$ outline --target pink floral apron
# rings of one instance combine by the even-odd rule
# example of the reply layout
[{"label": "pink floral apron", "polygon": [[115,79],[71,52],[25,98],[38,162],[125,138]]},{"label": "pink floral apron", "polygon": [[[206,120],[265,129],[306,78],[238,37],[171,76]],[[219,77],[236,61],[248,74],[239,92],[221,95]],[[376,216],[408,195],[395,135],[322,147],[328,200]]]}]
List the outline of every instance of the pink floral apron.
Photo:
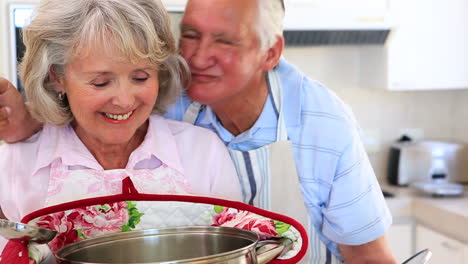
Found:
[{"label": "pink floral apron", "polygon": [[95,197],[120,194],[122,191],[122,180],[129,176],[135,186],[141,193],[166,194],[187,194],[192,193],[190,184],[183,174],[163,164],[159,167],[154,169],[142,169],[136,170],[132,169],[98,170],[87,169],[75,170],[68,170],[67,166],[62,165],[60,160],[57,160],[52,163],[49,184],[45,206],[52,206],[77,200]]},{"label": "pink floral apron", "polygon": [[[292,218],[263,210],[243,203],[212,198],[189,195],[191,188],[184,175],[164,164],[156,169],[131,170],[127,169],[100,171],[87,169],[79,170],[69,170],[58,161],[51,165],[51,174],[46,201],[47,207],[23,217],[22,222],[58,231],[56,237],[47,245],[54,254],[66,245],[82,240],[106,234],[143,229],[197,225],[227,226],[249,230],[257,233],[261,239],[276,237],[288,237],[294,242],[293,249],[281,258],[270,262],[284,264],[297,263],[307,252],[308,242],[307,233],[303,226]],[[46,258],[46,252],[33,243],[27,245],[10,241],[0,257],[0,264],[9,263],[25,264],[40,263]]]}]

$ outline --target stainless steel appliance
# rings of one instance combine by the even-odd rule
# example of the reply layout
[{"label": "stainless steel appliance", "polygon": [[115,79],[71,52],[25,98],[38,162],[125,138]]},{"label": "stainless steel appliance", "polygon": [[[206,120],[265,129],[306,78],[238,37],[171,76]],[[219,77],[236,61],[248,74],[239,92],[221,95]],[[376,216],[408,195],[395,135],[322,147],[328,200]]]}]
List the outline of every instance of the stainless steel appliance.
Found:
[{"label": "stainless steel appliance", "polygon": [[417,142],[408,141],[396,143],[390,147],[387,175],[388,182],[393,185],[404,186],[408,186],[413,183],[430,182],[468,183],[468,144],[459,143],[444,141],[419,141]]}]

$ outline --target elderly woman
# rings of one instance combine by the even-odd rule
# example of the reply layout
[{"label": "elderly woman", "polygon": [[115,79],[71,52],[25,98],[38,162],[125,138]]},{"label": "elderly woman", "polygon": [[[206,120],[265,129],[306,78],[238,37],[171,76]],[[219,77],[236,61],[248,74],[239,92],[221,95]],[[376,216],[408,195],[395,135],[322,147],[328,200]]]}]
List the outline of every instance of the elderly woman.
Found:
[{"label": "elderly woman", "polygon": [[240,185],[228,153],[223,144],[215,134],[207,130],[186,123],[166,120],[157,114],[165,112],[165,107],[175,99],[187,75],[185,63],[178,55],[165,9],[158,0],[88,0],[84,1],[68,0],[45,0],[40,3],[30,25],[23,31],[26,50],[20,74],[31,102],[30,106],[34,117],[45,124],[44,129],[24,143],[6,144],[0,148],[0,206],[7,219],[18,221],[25,215],[41,208],[80,199],[119,194],[122,190],[122,180],[129,176],[138,192],[156,194],[189,194],[218,197],[233,200],[241,200]]}]

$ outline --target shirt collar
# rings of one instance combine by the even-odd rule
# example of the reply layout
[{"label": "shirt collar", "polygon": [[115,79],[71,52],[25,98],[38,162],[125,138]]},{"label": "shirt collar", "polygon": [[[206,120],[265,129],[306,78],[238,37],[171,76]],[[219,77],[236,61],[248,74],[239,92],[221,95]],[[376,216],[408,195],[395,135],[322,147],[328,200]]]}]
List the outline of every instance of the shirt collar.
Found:
[{"label": "shirt collar", "polygon": [[[63,128],[53,126],[45,125],[39,138],[38,159],[34,167],[33,174],[42,168],[49,166],[55,159],[61,159],[62,164],[70,166],[78,165],[97,170],[103,170],[102,166],[95,159],[78,137],[71,126],[67,126]],[[153,114],[149,119],[149,124],[147,134],[144,140],[140,146],[131,153],[127,167],[131,169],[140,161],[153,158],[158,159],[164,164],[179,171],[179,172],[184,173],[181,161],[180,160],[176,140],[164,118]]]},{"label": "shirt collar", "polygon": [[97,163],[95,159],[87,149],[75,133],[72,127],[69,125],[63,128],[50,125],[44,125],[39,137],[38,158],[34,167],[33,174],[34,174],[39,170],[49,166],[54,160],[61,159],[62,164],[69,165],[81,165],[89,168],[102,170],[102,167]]},{"label": "shirt collar", "polygon": [[170,128],[167,120],[159,115],[152,115],[149,119],[149,125],[147,134],[143,143],[131,154],[129,161],[129,165],[133,166],[142,160],[152,157],[159,159],[162,163],[178,171],[183,174],[184,172],[177,145],[175,136]]}]

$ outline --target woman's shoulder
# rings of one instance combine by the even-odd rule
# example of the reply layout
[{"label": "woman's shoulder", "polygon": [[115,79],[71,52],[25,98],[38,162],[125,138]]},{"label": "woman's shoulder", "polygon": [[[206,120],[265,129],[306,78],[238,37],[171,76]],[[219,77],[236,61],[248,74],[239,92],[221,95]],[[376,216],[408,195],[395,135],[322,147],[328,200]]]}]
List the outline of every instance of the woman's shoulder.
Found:
[{"label": "woman's shoulder", "polygon": [[7,156],[2,154],[9,153],[7,154],[11,159],[15,155],[20,154],[24,152],[25,153],[37,152],[38,151],[34,151],[38,149],[42,134],[42,130],[23,141],[14,143],[4,143],[0,145],[0,151],[2,159],[3,160]]},{"label": "woman's shoulder", "polygon": [[32,174],[33,168],[37,161],[40,154],[38,151],[41,132],[39,132],[24,141],[11,144],[5,143],[0,146],[0,168],[2,172],[0,175],[0,182],[6,186],[9,186],[8,191],[0,187],[0,193],[1,191],[0,200],[5,199],[12,193],[21,191],[21,187],[13,183],[28,179]]},{"label": "woman's shoulder", "polygon": [[29,138],[23,141],[11,144],[4,143],[0,147],[0,168],[2,168],[8,164],[12,167],[18,166],[22,167],[27,161],[28,167],[32,168],[39,157],[39,155],[46,155],[48,151],[55,149],[59,143],[59,139],[65,134],[67,129],[63,127],[60,127],[45,125],[44,128]]}]

